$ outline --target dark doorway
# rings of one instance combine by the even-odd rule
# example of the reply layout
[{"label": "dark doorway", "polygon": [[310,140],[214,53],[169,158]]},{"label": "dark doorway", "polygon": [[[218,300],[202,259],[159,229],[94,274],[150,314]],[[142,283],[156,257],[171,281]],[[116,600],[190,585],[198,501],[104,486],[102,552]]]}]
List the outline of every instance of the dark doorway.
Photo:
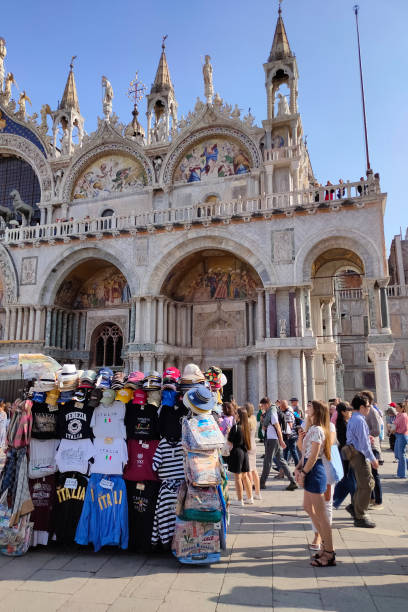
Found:
[{"label": "dark doorway", "polygon": [[223,401],[231,401],[232,398],[233,400],[233,369],[228,369],[222,368],[222,370],[225,375],[227,379],[227,383],[226,384],[223,388]]}]

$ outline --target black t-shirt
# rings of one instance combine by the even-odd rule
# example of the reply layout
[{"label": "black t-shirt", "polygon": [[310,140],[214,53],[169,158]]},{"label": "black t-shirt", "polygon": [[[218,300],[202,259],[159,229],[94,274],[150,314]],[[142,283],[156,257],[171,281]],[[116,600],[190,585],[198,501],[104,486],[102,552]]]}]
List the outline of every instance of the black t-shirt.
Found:
[{"label": "black t-shirt", "polygon": [[39,403],[35,402],[32,407],[32,414],[33,420],[31,436],[34,438],[43,439],[52,439],[57,438],[57,426],[58,408],[49,407],[46,403]]},{"label": "black t-shirt", "polygon": [[34,522],[34,530],[51,532],[52,528],[52,514],[55,501],[55,475],[53,474],[48,476],[36,479],[29,479],[29,485],[30,495],[35,509],[31,514],[30,521]]},{"label": "black t-shirt", "polygon": [[148,552],[151,550],[151,538],[157,500],[161,482],[148,481],[139,483],[126,481],[127,491],[128,506],[129,518],[129,549],[137,551]]},{"label": "black t-shirt", "polygon": [[86,403],[83,408],[76,408],[74,400],[60,405],[58,415],[58,429],[59,437],[70,440],[76,440],[92,438],[92,431],[90,424],[93,413],[93,408],[86,408]]},{"label": "black t-shirt", "polygon": [[162,406],[160,410],[159,419],[159,429],[160,437],[163,437],[169,440],[181,440],[182,424],[182,419],[190,412],[182,403],[173,407],[171,406]]},{"label": "black t-shirt", "polygon": [[[56,478],[56,491],[53,518],[53,530],[55,534],[57,542],[64,545],[68,545],[74,542],[76,530],[82,511],[88,480],[84,475],[78,472],[67,472],[63,473],[59,473]],[[70,488],[64,487],[68,478],[72,479],[76,481],[76,488]],[[71,484],[74,484],[71,480]]]},{"label": "black t-shirt", "polygon": [[125,423],[128,439],[135,439],[146,440],[159,439],[159,429],[157,407],[149,404],[143,406],[134,404],[130,402],[126,406]]}]

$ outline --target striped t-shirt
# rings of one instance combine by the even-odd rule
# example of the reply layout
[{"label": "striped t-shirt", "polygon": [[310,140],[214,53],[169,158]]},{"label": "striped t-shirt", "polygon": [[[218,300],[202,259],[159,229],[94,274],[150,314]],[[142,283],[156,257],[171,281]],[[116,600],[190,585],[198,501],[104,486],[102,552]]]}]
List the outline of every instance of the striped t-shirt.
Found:
[{"label": "striped t-shirt", "polygon": [[157,473],[161,481],[167,480],[184,479],[184,467],[183,460],[184,456],[181,441],[175,442],[168,442],[166,438],[163,438],[160,442],[153,458],[153,470],[158,472]]}]

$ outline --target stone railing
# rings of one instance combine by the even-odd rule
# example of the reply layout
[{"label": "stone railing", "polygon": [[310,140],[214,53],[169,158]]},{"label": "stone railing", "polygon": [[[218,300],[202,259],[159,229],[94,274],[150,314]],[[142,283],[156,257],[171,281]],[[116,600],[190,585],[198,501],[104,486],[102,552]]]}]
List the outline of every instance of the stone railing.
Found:
[{"label": "stone railing", "polygon": [[279,148],[269,149],[264,150],[263,155],[266,162],[272,161],[276,161],[286,159],[292,159],[297,157],[301,155],[302,149],[302,145],[295,145],[293,146],[283,147]]},{"label": "stone railing", "polygon": [[399,285],[392,285],[386,287],[387,295],[389,297],[408,297],[408,287],[407,285],[403,286]]},{"label": "stone railing", "polygon": [[363,293],[362,289],[358,288],[353,288],[351,289],[343,289],[338,291],[337,293],[340,299],[347,300],[362,299],[363,295]]},{"label": "stone railing", "polygon": [[369,199],[380,193],[378,181],[349,183],[330,186],[330,192],[323,188],[319,188],[286,193],[267,194],[245,198],[240,198],[224,202],[199,203],[191,206],[172,208],[163,210],[143,211],[132,215],[91,218],[55,222],[50,224],[20,227],[11,229],[7,228],[0,233],[0,239],[8,244],[38,243],[45,241],[52,244],[56,241],[68,242],[72,239],[84,240],[88,237],[102,238],[105,234],[116,236],[121,233],[143,231],[152,231],[180,226],[188,229],[192,224],[208,226],[213,222],[229,223],[233,218],[248,221],[253,217],[271,218],[275,214],[285,214],[290,217],[296,212],[306,211],[313,214],[318,208],[330,208],[338,211],[344,203],[359,206],[364,205],[364,200]]}]

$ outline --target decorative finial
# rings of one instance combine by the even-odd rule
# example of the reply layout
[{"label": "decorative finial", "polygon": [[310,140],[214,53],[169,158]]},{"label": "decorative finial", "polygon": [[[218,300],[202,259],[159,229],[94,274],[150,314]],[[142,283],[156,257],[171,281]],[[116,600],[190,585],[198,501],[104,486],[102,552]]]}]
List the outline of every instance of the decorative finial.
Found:
[{"label": "decorative finial", "polygon": [[280,17],[282,13],[282,9],[281,7],[283,0],[279,0],[278,14]]},{"label": "decorative finial", "polygon": [[137,107],[139,103],[143,98],[146,90],[146,86],[139,80],[138,74],[136,71],[134,79],[130,82],[128,92],[128,97],[134,101],[134,106]]},{"label": "decorative finial", "polygon": [[74,64],[74,60],[78,57],[76,56],[72,56],[70,64],[70,67],[71,71],[73,70]]},{"label": "decorative finial", "polygon": [[162,48],[164,52],[165,46],[165,42],[168,37],[168,35],[164,35],[162,38]]}]

